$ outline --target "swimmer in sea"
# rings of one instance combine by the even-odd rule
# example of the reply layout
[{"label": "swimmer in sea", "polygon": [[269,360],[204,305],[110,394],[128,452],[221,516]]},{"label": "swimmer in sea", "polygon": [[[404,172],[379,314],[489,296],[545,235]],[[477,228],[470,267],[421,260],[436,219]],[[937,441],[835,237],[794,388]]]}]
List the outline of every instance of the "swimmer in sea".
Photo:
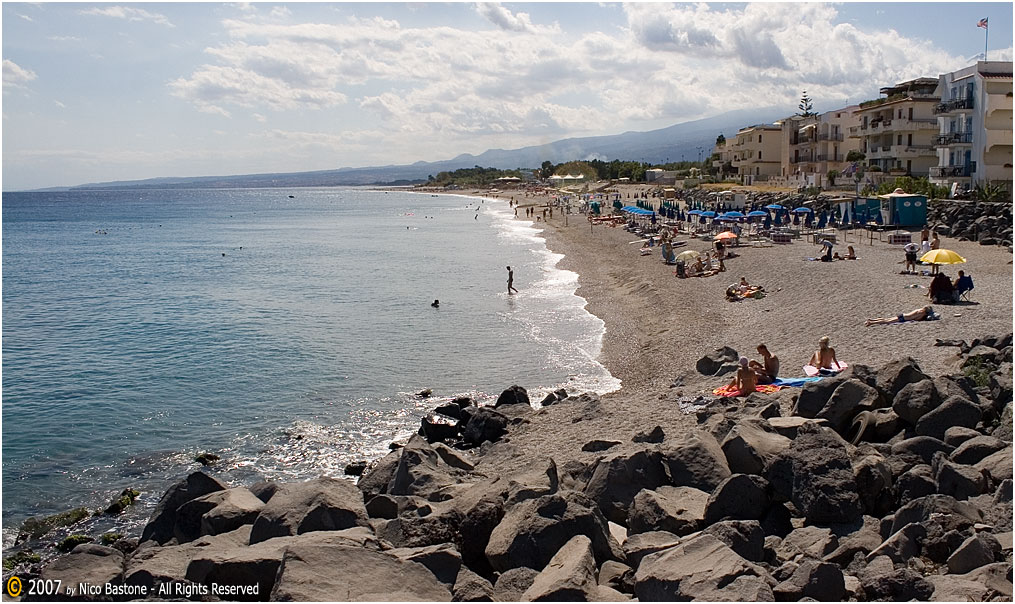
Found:
[{"label": "swimmer in sea", "polygon": [[437,299],[435,299],[431,305],[431,306],[435,308],[439,308],[440,304],[439,300]]}]

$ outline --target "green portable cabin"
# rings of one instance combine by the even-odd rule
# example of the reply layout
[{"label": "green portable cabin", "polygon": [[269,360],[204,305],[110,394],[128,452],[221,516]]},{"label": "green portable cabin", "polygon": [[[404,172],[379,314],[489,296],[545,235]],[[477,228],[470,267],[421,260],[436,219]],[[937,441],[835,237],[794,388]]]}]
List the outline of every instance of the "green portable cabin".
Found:
[{"label": "green portable cabin", "polygon": [[900,226],[916,226],[921,227],[927,224],[927,209],[928,201],[926,196],[906,193],[901,189],[897,189],[891,193],[884,195],[879,195],[877,199],[885,225],[896,224]]}]

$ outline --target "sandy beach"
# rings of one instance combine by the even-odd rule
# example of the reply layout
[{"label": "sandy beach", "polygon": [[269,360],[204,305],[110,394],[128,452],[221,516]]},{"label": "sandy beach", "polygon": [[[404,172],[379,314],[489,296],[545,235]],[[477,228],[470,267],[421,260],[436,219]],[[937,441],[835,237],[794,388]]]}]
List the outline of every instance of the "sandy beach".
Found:
[{"label": "sandy beach", "polygon": [[[940,247],[956,251],[969,262],[941,269],[953,279],[961,268],[976,282],[971,297],[976,304],[934,306],[942,318],[937,321],[864,327],[865,318],[891,316],[927,305],[928,276],[902,275],[904,253],[900,247],[859,231],[840,239],[835,251],[845,253],[848,243],[854,246],[859,260],[827,263],[805,260],[821,254],[821,247],[802,237],[787,245],[734,248],[739,257],[726,260],[727,272],[705,278],[677,279],[656,250],[646,257],[638,254],[637,236],[619,227],[590,226],[581,214],[565,218],[555,211],[553,219],[537,223],[551,250],[566,255],[558,266],[579,273],[579,295],[588,301],[588,310],[605,322],[606,331],[599,360],[624,384],[619,391],[603,396],[596,414],[587,414],[572,405],[546,408],[547,419],[512,437],[512,444],[523,452],[565,458],[581,455],[581,445],[597,437],[627,441],[650,420],[679,432],[696,424],[696,417],[680,409],[678,398],[708,393],[725,382],[722,378],[702,376],[695,371],[695,361],[716,348],[728,345],[749,358],[759,358],[754,348],[762,342],[781,360],[783,377],[803,377],[802,369],[822,336],[828,336],[840,361],[877,368],[894,359],[912,356],[930,375],[957,371],[956,347],[934,346],[936,339],[970,339],[987,334],[1012,331],[1012,256],[1005,248],[942,237]],[[724,290],[742,276],[769,292],[763,299],[726,302]],[[548,198],[501,191],[500,199],[513,197],[522,205],[546,203]],[[707,250],[711,244],[682,235],[676,239],[689,241],[684,249]],[[645,186],[618,187],[625,199]]]}]

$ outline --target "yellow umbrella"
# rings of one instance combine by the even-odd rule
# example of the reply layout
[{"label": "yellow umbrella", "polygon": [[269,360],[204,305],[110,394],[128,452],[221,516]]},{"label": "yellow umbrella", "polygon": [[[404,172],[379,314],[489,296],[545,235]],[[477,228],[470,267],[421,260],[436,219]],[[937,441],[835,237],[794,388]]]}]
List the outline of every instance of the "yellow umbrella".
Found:
[{"label": "yellow umbrella", "polygon": [[700,253],[694,250],[687,250],[682,252],[676,256],[676,260],[679,261],[689,262],[700,256]]},{"label": "yellow umbrella", "polygon": [[966,259],[953,251],[945,249],[937,249],[924,254],[920,259],[921,262],[932,264],[956,264],[965,263]]},{"label": "yellow umbrella", "polygon": [[734,233],[729,231],[725,231],[715,236],[715,239],[726,239],[737,238],[737,235]]}]

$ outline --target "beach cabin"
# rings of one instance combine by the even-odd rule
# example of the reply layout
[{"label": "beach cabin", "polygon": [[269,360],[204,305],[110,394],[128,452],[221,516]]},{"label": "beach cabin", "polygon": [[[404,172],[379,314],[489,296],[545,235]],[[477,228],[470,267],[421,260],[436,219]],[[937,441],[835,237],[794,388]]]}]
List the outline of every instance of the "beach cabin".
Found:
[{"label": "beach cabin", "polygon": [[878,204],[884,224],[896,224],[900,226],[917,226],[921,227],[927,224],[927,198],[923,195],[908,194],[898,188],[891,193],[878,196]]},{"label": "beach cabin", "polygon": [[746,195],[743,193],[736,192],[729,190],[718,192],[718,201],[722,203],[725,209],[743,210],[746,206]]}]

